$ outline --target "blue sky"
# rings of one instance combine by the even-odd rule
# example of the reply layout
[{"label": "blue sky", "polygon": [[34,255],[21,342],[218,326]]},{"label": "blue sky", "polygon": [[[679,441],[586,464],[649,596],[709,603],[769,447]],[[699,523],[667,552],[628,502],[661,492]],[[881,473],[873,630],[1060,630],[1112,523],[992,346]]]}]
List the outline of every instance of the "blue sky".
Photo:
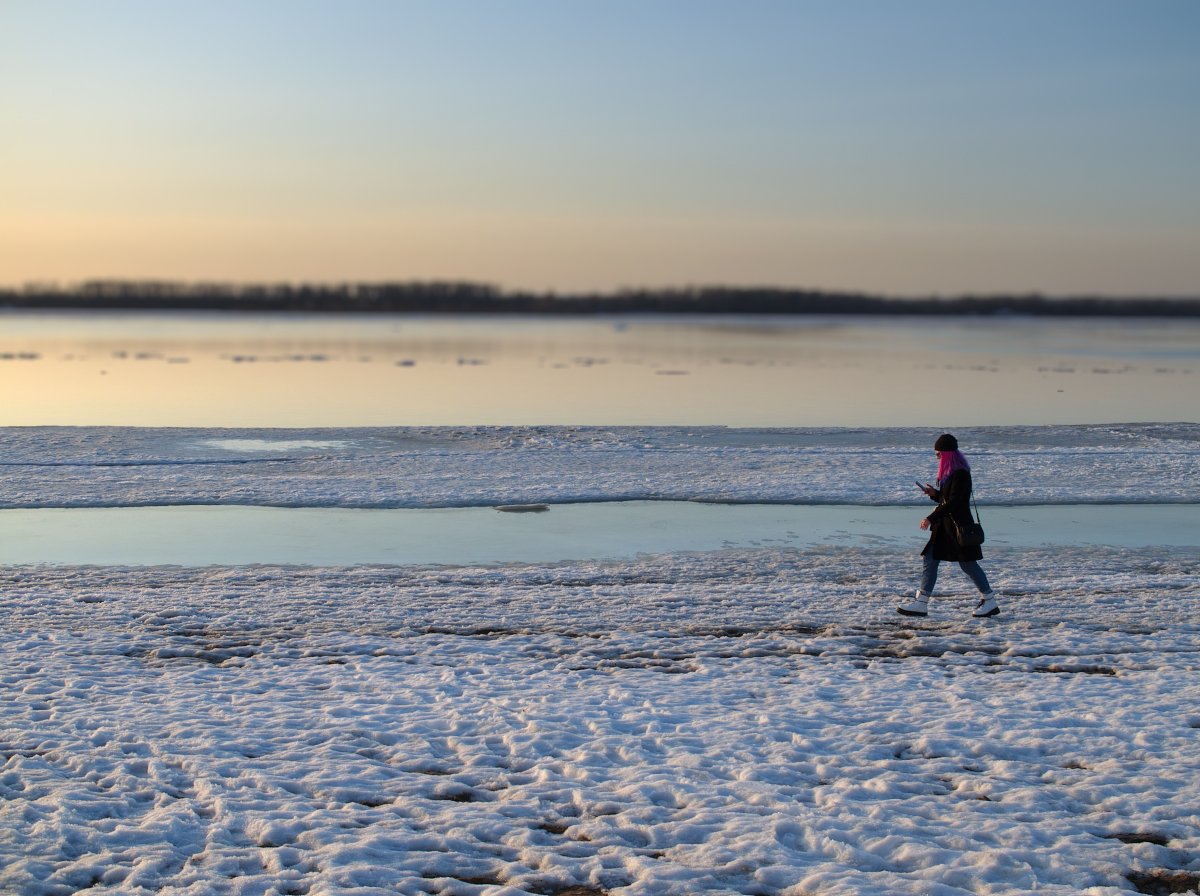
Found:
[{"label": "blue sky", "polygon": [[894,293],[1019,291],[1196,294],[1200,288],[1200,4],[1193,2],[848,2],[533,0],[183,2],[0,0],[0,282],[113,276],[251,280],[463,278],[516,287],[567,289],[706,283],[791,285]]}]

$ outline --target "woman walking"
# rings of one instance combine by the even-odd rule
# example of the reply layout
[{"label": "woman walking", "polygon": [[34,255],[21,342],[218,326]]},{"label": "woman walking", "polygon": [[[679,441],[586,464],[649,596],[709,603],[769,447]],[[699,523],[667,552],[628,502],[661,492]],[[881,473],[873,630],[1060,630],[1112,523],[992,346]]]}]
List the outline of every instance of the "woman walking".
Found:
[{"label": "woman walking", "polygon": [[937,507],[919,523],[921,530],[930,530],[930,538],[922,552],[924,566],[921,584],[913,599],[896,608],[899,613],[908,616],[925,617],[928,611],[928,603],[935,587],[940,561],[956,561],[983,595],[971,616],[978,618],[996,616],[1000,610],[986,575],[978,561],[983,557],[979,546],[962,546],[958,544],[954,521],[963,524],[972,521],[969,504],[972,488],[970,467],[964,455],[959,451],[956,438],[950,434],[941,434],[933,445],[938,458],[937,487],[927,484],[921,487],[928,497],[937,503]]}]

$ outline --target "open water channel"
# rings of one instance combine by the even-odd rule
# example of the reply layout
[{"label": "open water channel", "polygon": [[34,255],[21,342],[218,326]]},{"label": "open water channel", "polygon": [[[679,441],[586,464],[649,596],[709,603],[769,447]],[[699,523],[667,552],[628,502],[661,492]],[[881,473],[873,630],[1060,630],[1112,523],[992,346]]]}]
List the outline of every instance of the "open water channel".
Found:
[{"label": "open water channel", "polygon": [[[17,509],[0,511],[0,564],[125,565],[176,565],[189,566],[266,564],[332,566],[367,564],[444,564],[543,563],[587,559],[622,560],[646,554],[754,547],[799,548],[818,545],[891,544],[916,551],[926,538],[916,525],[925,508],[799,505],[725,505],[684,502],[638,501],[510,508],[365,509],[199,506],[60,509]],[[984,520],[989,547],[1032,547],[1056,544],[1138,546],[1194,545],[1200,532],[1200,505],[1084,505],[987,508]]]}]

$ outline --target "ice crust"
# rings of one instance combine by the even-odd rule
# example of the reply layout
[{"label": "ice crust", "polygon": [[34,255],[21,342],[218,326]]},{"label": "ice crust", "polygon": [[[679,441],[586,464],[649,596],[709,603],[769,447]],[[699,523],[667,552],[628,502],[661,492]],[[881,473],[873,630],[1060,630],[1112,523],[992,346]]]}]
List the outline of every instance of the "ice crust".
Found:
[{"label": "ice crust", "polygon": [[[335,507],[451,507],[648,499],[882,505],[924,502],[912,480],[933,478],[932,442],[940,429],[797,429],[514,427],[222,430],[36,427],[0,429],[0,507],[72,507],[184,504],[232,504]],[[987,428],[955,431],[975,466],[978,500],[995,504],[1200,502],[1200,424],[1182,424]]]},{"label": "ice crust", "polygon": [[[985,564],[1005,611],[996,620],[972,621],[970,584],[954,567],[944,568],[929,620],[905,621],[891,609],[917,578],[916,553],[872,545],[658,555],[630,561],[484,567],[0,567],[0,894],[444,894],[448,896],[774,894],[1045,894],[1109,896],[1200,879],[1200,547],[987,549]],[[415,501],[423,489],[443,502],[537,503],[640,484],[642,498],[675,488],[703,498],[709,485],[746,500],[897,495],[932,458],[916,431],[538,430],[242,431],[7,429],[2,486],[10,505],[274,496],[284,503]],[[988,486],[1054,501],[1195,500],[1196,426],[960,432]],[[200,445],[221,438],[345,441],[350,447],[288,452],[283,460]]]}]

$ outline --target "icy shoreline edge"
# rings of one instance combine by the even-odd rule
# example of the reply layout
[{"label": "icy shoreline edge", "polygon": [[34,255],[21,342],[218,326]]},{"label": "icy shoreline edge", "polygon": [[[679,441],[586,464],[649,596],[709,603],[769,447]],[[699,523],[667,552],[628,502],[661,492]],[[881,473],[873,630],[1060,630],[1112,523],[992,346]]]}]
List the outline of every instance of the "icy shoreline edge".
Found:
[{"label": "icy shoreline edge", "polygon": [[[713,503],[880,506],[921,504],[913,480],[933,477],[932,435],[945,427],[858,429],[739,429],[720,427],[466,427],[243,429],[84,427],[0,427],[0,508],[93,507],[229,504],[284,507],[421,508],[584,503],[645,500]],[[991,505],[1200,503],[1200,423],[954,428],[975,467],[977,499]]]}]

